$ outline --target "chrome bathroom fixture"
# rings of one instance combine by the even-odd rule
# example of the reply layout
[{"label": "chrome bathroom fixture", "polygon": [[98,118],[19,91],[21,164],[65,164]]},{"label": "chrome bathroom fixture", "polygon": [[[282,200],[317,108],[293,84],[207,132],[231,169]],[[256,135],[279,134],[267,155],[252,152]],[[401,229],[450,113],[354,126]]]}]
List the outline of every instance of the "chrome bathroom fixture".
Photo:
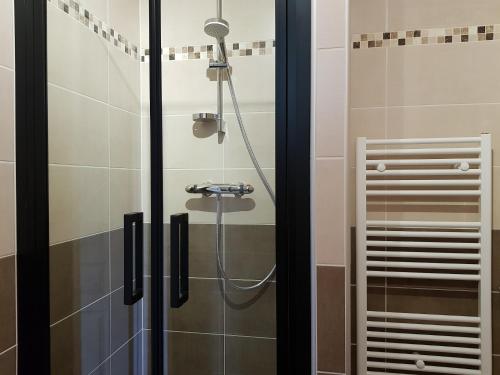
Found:
[{"label": "chrome bathroom fixture", "polygon": [[207,183],[199,184],[189,185],[185,187],[186,192],[194,194],[202,194],[205,196],[210,196],[215,194],[224,195],[233,195],[236,197],[241,197],[247,194],[250,194],[254,192],[254,187],[251,185],[242,183],[236,184],[216,184],[208,182]]},{"label": "chrome bathroom fixture", "polygon": [[[229,32],[229,24],[222,17],[222,0],[217,0],[217,17],[209,19],[205,22],[204,31],[208,35],[217,39],[217,61],[210,61],[209,69],[217,69],[218,92],[217,97],[217,115],[205,113],[193,114],[194,121],[217,121],[219,137],[225,135],[225,130],[223,116],[223,88],[224,76],[226,77],[235,113],[245,146],[256,171],[272,202],[276,205],[275,194],[256,157],[246,131],[232,80],[232,69],[227,59],[225,43],[225,37]],[[222,254],[224,250],[222,217],[223,213],[223,195],[235,195],[236,198],[254,192],[253,186],[242,184],[216,184],[206,183],[199,185],[188,185],[185,190],[189,193],[198,193],[207,196],[215,195],[217,203],[216,226],[216,244],[217,264],[220,273],[228,285],[239,290],[253,290],[262,286],[271,279],[276,270],[276,263],[263,279],[249,286],[242,286],[230,279],[225,270],[222,260]]]},{"label": "chrome bathroom fixture", "polygon": [[193,121],[198,122],[209,122],[216,121],[217,125],[217,130],[219,137],[219,142],[223,141],[226,130],[223,115],[223,86],[224,76],[222,70],[227,68],[225,56],[225,43],[224,39],[229,33],[229,23],[222,18],[222,0],[217,0],[217,17],[208,19],[204,25],[204,31],[207,35],[216,39],[218,53],[217,61],[210,61],[209,69],[217,69],[217,114],[207,113],[198,113],[193,115]]}]

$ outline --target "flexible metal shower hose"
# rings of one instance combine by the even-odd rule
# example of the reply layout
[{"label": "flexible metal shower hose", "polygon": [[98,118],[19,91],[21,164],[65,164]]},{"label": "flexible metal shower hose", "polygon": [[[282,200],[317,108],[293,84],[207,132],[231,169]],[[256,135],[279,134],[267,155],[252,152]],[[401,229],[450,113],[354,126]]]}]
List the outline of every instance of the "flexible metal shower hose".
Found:
[{"label": "flexible metal shower hose", "polygon": [[[229,278],[225,271],[221,257],[224,245],[223,242],[223,227],[222,223],[223,203],[221,194],[217,194],[216,234],[216,243],[217,263],[221,275],[228,284],[233,288],[247,291],[256,289],[260,287],[270,280],[275,272],[276,268],[276,264],[275,263],[269,273],[261,280],[249,286],[243,286],[236,283]],[[229,63],[227,63],[224,46],[219,46],[221,49],[227,64],[226,70],[227,72],[227,80],[233,105],[244,142],[249,155],[256,170],[275,207],[276,203],[275,194],[270,185],[255,155],[246,131],[239,107],[235,91],[232,80]]]}]

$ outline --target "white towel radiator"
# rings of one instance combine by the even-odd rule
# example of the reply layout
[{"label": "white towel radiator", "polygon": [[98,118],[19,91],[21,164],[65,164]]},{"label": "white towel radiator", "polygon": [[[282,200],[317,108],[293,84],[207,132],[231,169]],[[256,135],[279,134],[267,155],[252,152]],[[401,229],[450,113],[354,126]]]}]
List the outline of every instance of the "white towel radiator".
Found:
[{"label": "white towel radiator", "polygon": [[[359,375],[398,375],[421,374],[492,375],[491,270],[491,224],[492,218],[491,135],[484,134],[479,137],[459,138],[399,139],[372,140],[358,137],[357,146],[357,342],[357,363]],[[478,288],[478,316],[462,316],[427,314],[413,312],[369,311],[368,306],[368,279],[383,281],[398,279],[466,282]],[[472,214],[454,216],[446,221],[435,220],[441,200],[460,205],[462,200],[478,207]],[[412,212],[403,212],[408,201],[411,205],[420,204],[434,205],[431,215],[422,214],[424,207],[417,218],[411,218]],[[396,217],[386,208],[396,203],[405,215]],[[379,209],[371,212],[373,202]]]}]

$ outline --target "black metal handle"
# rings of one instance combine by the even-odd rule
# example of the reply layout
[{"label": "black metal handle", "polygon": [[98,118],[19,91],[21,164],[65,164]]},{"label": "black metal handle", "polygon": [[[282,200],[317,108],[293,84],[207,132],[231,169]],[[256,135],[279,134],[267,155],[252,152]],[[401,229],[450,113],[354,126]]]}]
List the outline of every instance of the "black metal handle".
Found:
[{"label": "black metal handle", "polygon": [[171,308],[179,308],[188,300],[189,296],[189,237],[188,214],[186,213],[181,214],[171,215],[171,233],[170,254],[171,280],[170,284],[171,300]]},{"label": "black metal handle", "polygon": [[124,215],[124,305],[133,305],[143,297],[143,213],[130,213]]}]

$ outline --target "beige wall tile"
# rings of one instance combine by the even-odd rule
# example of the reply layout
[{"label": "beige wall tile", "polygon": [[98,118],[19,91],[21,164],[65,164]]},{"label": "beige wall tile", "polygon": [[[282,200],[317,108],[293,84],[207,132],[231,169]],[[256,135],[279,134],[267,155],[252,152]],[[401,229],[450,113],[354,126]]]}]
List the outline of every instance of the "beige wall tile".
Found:
[{"label": "beige wall tile", "polygon": [[316,260],[317,264],[335,265],[345,265],[345,215],[344,204],[345,200],[344,159],[316,159],[316,166],[315,196],[316,226]]},{"label": "beige wall tile", "polygon": [[[224,223],[229,224],[275,224],[275,207],[257,173],[254,169],[241,169],[239,170],[224,170],[224,182],[235,183],[244,182],[252,185],[256,189],[253,193],[242,198],[227,197],[224,201]],[[264,172],[274,192],[275,190],[275,169],[266,169]]]},{"label": "beige wall tile", "polygon": [[111,167],[126,168],[133,168],[137,169],[141,168],[141,117],[115,108],[109,108],[110,130],[110,163]]},{"label": "beige wall tile", "polygon": [[417,2],[410,0],[388,0],[388,18],[390,30],[407,30],[424,28],[443,27],[474,25],[487,25],[500,23],[500,3],[495,0],[476,0],[472,2],[467,0],[421,0]]},{"label": "beige wall tile", "polygon": [[358,137],[365,137],[373,139],[383,139],[386,135],[385,126],[386,128],[386,112],[385,108],[374,108],[370,109],[351,109],[349,123],[349,140],[348,144],[349,150],[348,149],[349,166],[354,167],[356,166],[356,143]]},{"label": "beige wall tile", "polygon": [[109,230],[109,204],[108,200],[109,190],[109,170],[105,168],[77,167],[56,166],[52,165],[49,168],[49,200],[50,240],[51,244],[58,243]]},{"label": "beige wall tile", "polygon": [[128,111],[138,115],[140,114],[141,92],[140,77],[140,63],[116,48],[109,48],[109,103],[114,106]]},{"label": "beige wall tile", "polygon": [[345,141],[344,137],[346,125],[346,53],[344,49],[332,49],[328,50],[318,50],[317,55],[317,77],[318,77],[316,89],[316,120],[315,124],[316,146],[316,156],[326,157],[330,156],[344,156]]},{"label": "beige wall tile", "polygon": [[500,229],[500,173],[500,167],[494,167],[493,170],[493,225],[492,223],[493,229]]},{"label": "beige wall tile", "polygon": [[102,103],[49,84],[48,89],[49,145],[49,157],[50,163],[72,165],[99,166],[109,166],[108,129],[108,106]]},{"label": "beige wall tile", "polygon": [[14,23],[13,0],[3,0],[2,3],[2,12],[0,15],[0,51],[3,51],[0,55],[0,64],[7,67],[12,68],[14,67]]},{"label": "beige wall tile", "polygon": [[9,254],[14,253],[15,249],[15,182],[14,171],[15,167],[14,163],[8,162],[0,162],[0,257]]},{"label": "beige wall tile", "polygon": [[471,136],[478,136],[482,133],[492,133],[493,161],[494,165],[500,166],[500,130],[498,126],[498,120],[500,117],[500,104],[477,104],[475,105],[424,106],[414,107],[392,107],[388,109],[388,138],[452,137]]},{"label": "beige wall tile", "polygon": [[138,46],[140,39],[140,23],[139,0],[109,0],[109,12],[110,24],[118,30],[132,43]]},{"label": "beige wall tile", "polygon": [[109,21],[108,12],[108,6],[107,1],[97,0],[80,0],[80,4],[93,13],[102,20],[107,22]]},{"label": "beige wall tile", "polygon": [[346,28],[346,0],[318,0],[316,4],[316,23],[317,48],[326,48],[343,47],[345,46]]},{"label": "beige wall tile", "polygon": [[[167,61],[163,63],[164,113],[169,115],[178,114],[190,115],[200,112],[209,112],[213,113],[216,111],[217,83],[208,79],[207,74],[208,61],[204,60],[190,60],[186,61]],[[275,55],[255,56],[249,58],[231,58],[230,62],[233,68],[233,81],[241,112],[274,112],[275,92]],[[234,112],[230,94],[226,84],[224,84],[224,107],[225,113]]]},{"label": "beige wall tile", "polygon": [[124,215],[129,213],[136,212],[141,210],[141,172],[137,170],[115,169],[110,169],[110,217],[111,229],[115,229],[123,227]]},{"label": "beige wall tile", "polygon": [[[274,168],[275,164],[275,113],[243,113],[242,116],[246,130],[254,151],[261,167],[266,168]],[[226,116],[227,133],[224,142],[224,164],[225,168],[254,168],[249,156],[242,137],[236,118],[235,114],[231,114]]]},{"label": "beige wall tile", "polygon": [[[188,45],[212,44],[214,40],[203,32],[203,26],[206,20],[216,16],[216,3],[204,0],[193,0],[187,3],[183,0],[167,1],[162,8],[162,15],[163,25],[162,40],[166,42],[166,45],[178,47]],[[230,23],[230,32],[227,38],[228,42],[239,41],[252,41],[272,39],[275,34],[275,18],[274,14],[275,2],[266,0],[254,0],[250,8],[245,0],[234,0],[223,2],[223,18]]]},{"label": "beige wall tile", "polygon": [[14,105],[15,97],[14,76],[14,72],[0,67],[0,160],[11,161],[15,160],[15,146],[14,148],[15,140],[14,136],[15,122],[15,110]]},{"label": "beige wall tile", "polygon": [[178,116],[165,116],[163,122],[164,129],[163,136],[163,148],[164,162],[167,169],[222,169],[223,147],[218,142],[217,127],[215,122],[211,123],[193,122],[192,115],[180,115]]},{"label": "beige wall tile", "polygon": [[385,48],[379,48],[377,49],[351,50],[350,70],[350,89],[351,107],[355,108],[362,107],[378,107],[386,105],[386,54],[387,52]]},{"label": "beige wall tile", "polygon": [[107,86],[108,80],[107,57],[107,44],[98,36],[83,27],[66,14],[55,7],[49,6],[47,12],[48,66],[48,81],[107,103]]},{"label": "beige wall tile", "polygon": [[420,48],[389,48],[388,71],[388,104],[392,106],[408,105],[441,104],[464,104],[500,102],[500,71],[496,63],[500,58],[500,50],[497,43],[471,43],[466,46],[462,45],[437,45]]},{"label": "beige wall tile", "polygon": [[381,32],[386,30],[386,14],[387,0],[350,0],[350,29],[351,33],[356,34],[372,32]]}]

